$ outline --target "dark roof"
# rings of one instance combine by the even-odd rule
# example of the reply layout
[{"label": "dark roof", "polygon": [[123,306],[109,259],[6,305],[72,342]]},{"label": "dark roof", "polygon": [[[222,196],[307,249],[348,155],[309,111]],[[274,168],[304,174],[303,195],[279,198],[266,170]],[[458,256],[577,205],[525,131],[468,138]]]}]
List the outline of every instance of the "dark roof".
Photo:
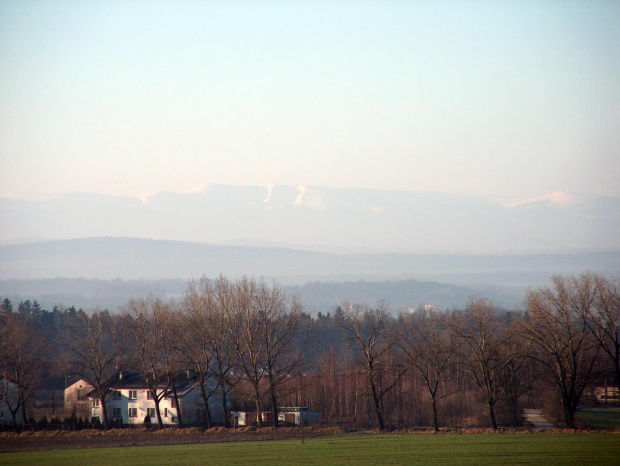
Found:
[{"label": "dark roof", "polygon": [[[122,378],[120,378],[111,384],[110,388],[114,390],[130,389],[143,390],[150,389],[144,377],[138,373],[129,373],[127,374],[122,374]],[[177,377],[177,394],[180,398],[185,395],[197,385],[196,376],[188,378],[186,374],[182,374]],[[92,397],[97,392],[93,389],[85,396]],[[172,391],[169,389],[165,396],[172,396]],[[166,388],[166,383],[161,383],[158,387]]]},{"label": "dark roof", "polygon": [[144,377],[140,374],[136,373],[131,373],[127,374],[122,374],[115,382],[111,384],[111,388],[116,389],[133,389],[131,388],[139,389],[148,388],[147,384]]}]

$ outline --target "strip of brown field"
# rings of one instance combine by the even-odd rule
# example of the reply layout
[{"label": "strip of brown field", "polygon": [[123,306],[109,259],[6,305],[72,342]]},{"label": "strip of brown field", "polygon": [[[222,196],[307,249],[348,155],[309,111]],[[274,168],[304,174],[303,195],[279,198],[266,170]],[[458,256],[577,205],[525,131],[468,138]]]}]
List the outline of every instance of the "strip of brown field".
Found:
[{"label": "strip of brown field", "polygon": [[[108,431],[86,430],[73,432],[59,431],[23,432],[18,434],[11,432],[0,433],[0,452],[42,450],[93,448],[99,448],[127,446],[185,444],[278,439],[297,438],[301,434],[298,428],[264,428],[260,429],[252,428],[227,429],[219,428],[208,429],[190,428],[179,429],[167,428],[159,430],[133,429],[112,429]],[[347,431],[340,428],[304,428],[304,436],[331,435]]]},{"label": "strip of brown field", "polygon": [[[107,431],[87,430],[73,432],[56,431],[23,432],[18,434],[11,432],[0,432],[0,452],[94,448],[134,446],[211,443],[220,442],[270,440],[300,438],[300,428],[277,428],[268,427],[260,429],[251,427],[235,429],[214,428],[206,429],[195,428],[169,428],[148,430],[144,429],[112,429]],[[431,429],[421,428],[417,429],[402,429],[390,431],[394,434],[443,435],[520,433],[527,434],[537,434],[527,429],[519,428],[501,429],[495,433],[492,429],[479,428],[457,429],[443,429],[436,433]],[[314,437],[340,434],[360,431],[339,427],[306,427],[304,431],[304,437]],[[555,430],[555,432],[577,432],[574,430]],[[377,433],[377,431],[368,431],[368,433]],[[613,431],[620,434],[620,430]]]}]

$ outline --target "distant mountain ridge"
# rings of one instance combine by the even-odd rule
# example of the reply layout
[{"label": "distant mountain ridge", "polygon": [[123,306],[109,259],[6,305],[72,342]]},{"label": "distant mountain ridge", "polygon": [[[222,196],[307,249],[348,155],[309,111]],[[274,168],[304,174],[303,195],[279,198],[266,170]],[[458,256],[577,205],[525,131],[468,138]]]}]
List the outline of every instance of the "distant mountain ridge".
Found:
[{"label": "distant mountain ridge", "polygon": [[90,194],[69,194],[49,199],[32,200],[0,198],[0,213],[3,218],[0,241],[5,242],[31,237],[57,239],[111,236],[163,239],[201,243],[266,244],[289,244],[301,249],[354,252],[363,250],[458,253],[490,253],[580,249],[620,249],[620,198],[555,193],[535,199],[499,202],[470,196],[365,189],[280,186],[234,186],[212,185],[199,192],[178,193],[162,192],[137,198]]}]

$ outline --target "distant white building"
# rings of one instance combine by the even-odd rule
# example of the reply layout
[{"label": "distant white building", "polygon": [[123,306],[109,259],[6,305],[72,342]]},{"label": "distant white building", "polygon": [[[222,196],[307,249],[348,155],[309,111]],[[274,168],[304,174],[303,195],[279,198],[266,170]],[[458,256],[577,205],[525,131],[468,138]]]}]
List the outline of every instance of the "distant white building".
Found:
[{"label": "distant white building", "polygon": [[620,392],[618,387],[612,386],[614,387],[604,386],[594,387],[594,395],[599,402],[603,403],[616,404],[620,404]]},{"label": "distant white building", "polygon": [[282,407],[278,409],[278,420],[284,424],[297,426],[301,425],[302,420],[304,425],[316,423],[320,422],[320,413],[309,411],[307,407]]},{"label": "distant white building", "polygon": [[418,312],[421,312],[422,310],[426,312],[432,312],[436,311],[436,306],[433,304],[423,304],[425,305],[421,305],[417,308],[407,308],[407,311],[411,314]]},{"label": "distant white building", "polygon": [[[278,409],[278,422],[284,425],[295,426],[301,425],[302,419],[305,426],[311,423],[318,423],[320,420],[320,413],[309,411],[307,407],[282,407]],[[248,411],[237,411],[231,413],[232,421],[231,423],[233,427],[241,427],[255,425],[258,423],[257,411],[246,412]],[[273,411],[264,411],[262,414],[262,421],[264,425],[273,425]]]}]

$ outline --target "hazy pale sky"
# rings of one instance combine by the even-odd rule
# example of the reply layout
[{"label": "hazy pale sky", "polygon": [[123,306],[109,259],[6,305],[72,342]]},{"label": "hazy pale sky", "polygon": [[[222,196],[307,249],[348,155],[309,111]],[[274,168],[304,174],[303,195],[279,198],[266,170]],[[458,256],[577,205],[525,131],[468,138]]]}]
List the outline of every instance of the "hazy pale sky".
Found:
[{"label": "hazy pale sky", "polygon": [[616,1],[149,1],[53,1],[3,0],[0,5],[0,194],[11,195],[81,192],[133,195],[159,190],[186,191],[205,184],[342,186],[496,196],[535,197],[558,191],[620,196],[620,2]]}]

